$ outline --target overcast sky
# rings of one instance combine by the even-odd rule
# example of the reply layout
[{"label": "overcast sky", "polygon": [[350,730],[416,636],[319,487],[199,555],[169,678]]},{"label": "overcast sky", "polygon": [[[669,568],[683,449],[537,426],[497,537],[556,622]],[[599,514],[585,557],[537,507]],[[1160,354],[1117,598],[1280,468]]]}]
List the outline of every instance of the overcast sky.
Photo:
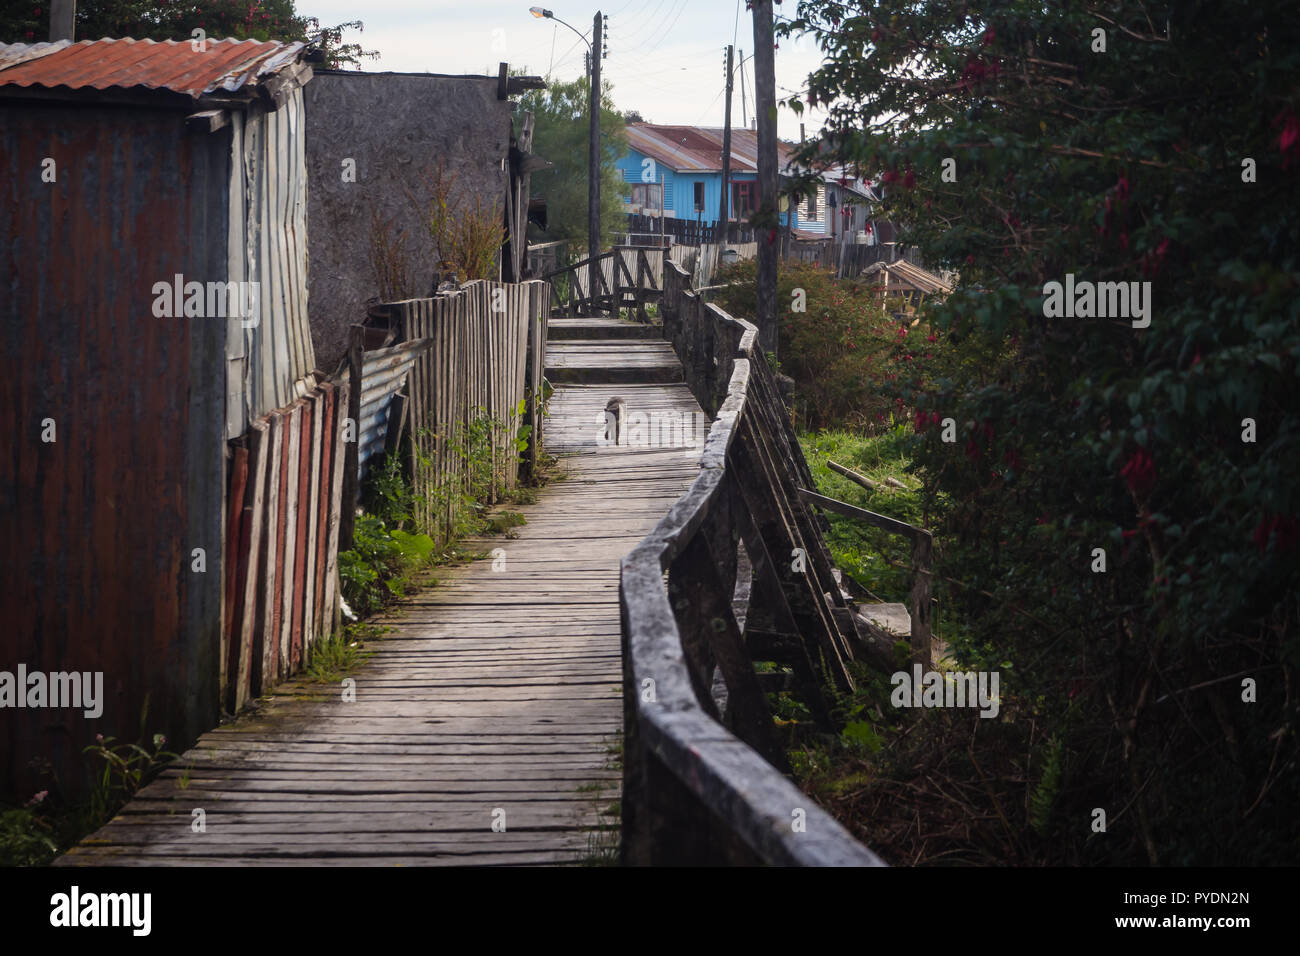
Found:
[{"label": "overcast sky", "polygon": [[[651,123],[721,126],[723,122],[724,50],[731,42],[748,57],[753,53],[753,25],[743,0],[603,0],[556,0],[541,4],[581,32],[589,34],[597,8],[609,16],[608,57],[602,64],[619,110],[637,109]],[[532,0],[371,0],[298,0],[299,15],[314,16],[327,26],[358,18],[364,21],[363,46],[380,51],[381,59],[366,62],[365,70],[449,73],[492,73],[501,60],[536,74],[570,80],[584,76],[584,45],[574,33],[553,21],[535,18],[528,13]],[[780,42],[776,55],[777,96],[801,90],[820,57],[810,40]],[[786,140],[798,140],[800,118],[784,108],[779,114],[779,134]],[[744,63],[748,118],[753,119],[753,60]],[[733,103],[733,125],[742,125],[741,79],[738,71]],[[803,114],[809,136],[820,123],[820,114]]]}]

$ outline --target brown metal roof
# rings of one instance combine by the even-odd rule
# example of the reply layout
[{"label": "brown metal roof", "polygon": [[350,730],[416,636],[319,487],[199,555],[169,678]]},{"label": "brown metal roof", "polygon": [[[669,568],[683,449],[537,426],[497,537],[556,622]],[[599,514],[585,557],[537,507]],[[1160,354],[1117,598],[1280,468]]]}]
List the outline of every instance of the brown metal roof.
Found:
[{"label": "brown metal roof", "polygon": [[[719,127],[677,126],[635,123],[627,126],[627,138],[630,146],[677,172],[721,172],[723,129]],[[755,172],[757,168],[757,131],[733,127],[731,143],[731,171],[736,172]],[[778,140],[778,154],[783,167],[789,162],[792,150]]]},{"label": "brown metal roof", "polygon": [[197,98],[220,91],[239,92],[296,60],[306,44],[250,40],[209,40],[203,53],[194,50],[190,41],[156,41],[125,38],[50,44],[0,44],[0,86],[107,90],[114,89],[135,89],[164,90]]}]

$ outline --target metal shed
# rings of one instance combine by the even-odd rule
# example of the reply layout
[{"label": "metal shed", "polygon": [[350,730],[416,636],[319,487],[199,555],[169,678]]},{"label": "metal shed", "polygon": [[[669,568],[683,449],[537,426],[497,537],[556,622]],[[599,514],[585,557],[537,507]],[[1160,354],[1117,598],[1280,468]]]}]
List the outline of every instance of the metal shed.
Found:
[{"label": "metal shed", "polygon": [[[41,764],[73,789],[81,777],[81,749],[99,733],[128,740],[161,731],[175,750],[215,723],[219,714],[217,658],[221,633],[227,440],[244,434],[252,420],[307,393],[315,363],[307,318],[306,195],[302,85],[312,77],[300,44],[251,41],[165,42],[107,40],[0,46],[0,313],[3,363],[0,383],[0,561],[1,669],[103,673],[103,710],[97,719],[71,708],[0,709],[1,792],[22,795],[39,784]],[[253,306],[239,314],[228,297]]]}]

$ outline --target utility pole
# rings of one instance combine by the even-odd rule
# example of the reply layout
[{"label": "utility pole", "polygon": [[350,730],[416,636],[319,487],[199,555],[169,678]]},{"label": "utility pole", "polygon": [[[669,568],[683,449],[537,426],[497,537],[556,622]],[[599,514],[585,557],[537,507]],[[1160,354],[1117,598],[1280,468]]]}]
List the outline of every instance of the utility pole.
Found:
[{"label": "utility pole", "polygon": [[724,126],[722,150],[722,169],[719,225],[722,235],[714,238],[719,242],[725,242],[729,237],[729,186],[731,151],[731,114],[733,83],[733,63],[734,47],[728,44],[727,51],[725,97]]},{"label": "utility pole", "polygon": [[594,14],[591,59],[589,173],[589,310],[594,314],[598,286],[600,245],[600,125],[602,37],[602,12],[598,11]]},{"label": "utility pole", "polygon": [[745,79],[743,69],[745,58],[743,54],[743,48],[740,52],[742,104],[742,127],[748,130],[748,124],[745,85]]},{"label": "utility pole", "polygon": [[756,324],[759,330],[759,340],[762,351],[776,353],[778,342],[776,320],[779,219],[777,198],[778,173],[773,14],[772,0],[753,0],[755,92],[755,110],[757,123],[758,209],[755,222],[762,225],[756,230],[757,254]]},{"label": "utility pole", "polygon": [[74,40],[75,29],[76,0],[52,0],[49,6],[50,12],[49,41],[54,42],[62,40]]}]

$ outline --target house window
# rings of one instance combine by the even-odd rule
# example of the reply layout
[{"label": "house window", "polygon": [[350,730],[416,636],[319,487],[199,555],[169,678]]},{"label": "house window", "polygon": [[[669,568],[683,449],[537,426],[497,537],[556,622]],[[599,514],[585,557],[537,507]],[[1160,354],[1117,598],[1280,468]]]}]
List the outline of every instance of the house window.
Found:
[{"label": "house window", "polygon": [[634,184],[631,188],[631,203],[647,212],[661,210],[660,202],[661,190],[660,184],[652,183],[650,184]]},{"label": "house window", "polygon": [[816,190],[808,196],[807,205],[806,219],[811,222],[818,221],[818,192]]},{"label": "house window", "polygon": [[694,207],[696,211],[703,211],[705,203],[705,198],[704,183],[698,181],[693,184],[694,194]]},{"label": "house window", "polygon": [[732,183],[732,218],[739,219],[746,219],[753,213],[756,207],[756,197],[755,190],[756,184],[752,181]]}]

